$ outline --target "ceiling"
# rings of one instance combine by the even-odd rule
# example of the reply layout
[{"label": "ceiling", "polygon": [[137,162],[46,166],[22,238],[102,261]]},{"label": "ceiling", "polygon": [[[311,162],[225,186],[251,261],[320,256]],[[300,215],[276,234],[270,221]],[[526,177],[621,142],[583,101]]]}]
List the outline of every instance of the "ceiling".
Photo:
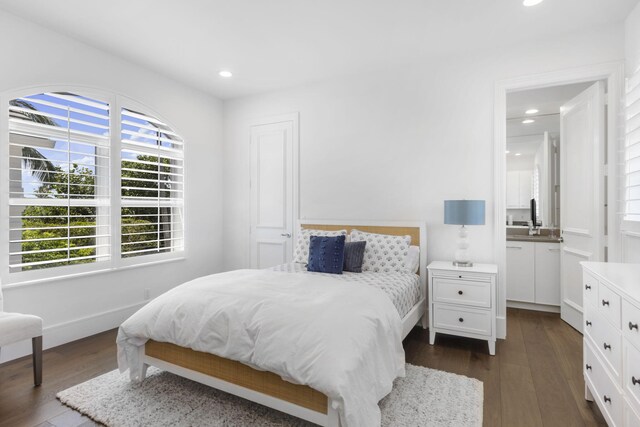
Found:
[{"label": "ceiling", "polygon": [[[507,94],[507,137],[510,142],[529,142],[533,136],[540,136],[546,131],[553,135],[560,134],[560,122],[559,117],[560,107],[593,84],[593,82],[582,83],[558,86],[515,92]],[[524,113],[530,109],[538,109],[537,113],[528,115]],[[526,119],[534,119],[533,123],[525,124],[521,122]]]},{"label": "ceiling", "polygon": [[[621,22],[636,4],[637,0],[549,0],[527,9],[520,0],[405,0],[399,1],[377,0],[182,0],[111,0],[102,2],[82,0],[0,0],[0,8],[49,28],[203,90],[223,99],[289,87],[342,75],[361,73],[374,69],[393,69],[451,53],[495,48]],[[231,70],[235,75],[227,80],[217,76],[221,69]]]},{"label": "ceiling", "polygon": [[[533,164],[533,159],[543,139],[543,135],[546,130],[552,138],[560,135],[560,108],[573,98],[593,84],[593,82],[582,83],[558,86],[515,92],[507,94],[507,151],[507,161],[513,160],[521,163],[527,161]],[[524,113],[530,109],[538,109],[537,113],[528,115]],[[522,124],[523,119],[533,119],[534,123]]]}]

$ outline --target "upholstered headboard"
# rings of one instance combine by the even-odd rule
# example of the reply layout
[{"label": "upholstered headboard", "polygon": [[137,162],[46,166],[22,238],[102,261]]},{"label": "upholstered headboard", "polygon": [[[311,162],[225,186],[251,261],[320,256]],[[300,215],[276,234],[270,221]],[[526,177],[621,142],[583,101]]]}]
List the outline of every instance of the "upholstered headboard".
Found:
[{"label": "upholstered headboard", "polygon": [[422,222],[399,222],[377,221],[345,221],[323,220],[299,220],[300,227],[307,229],[330,230],[339,230],[346,229],[349,234],[353,228],[366,232],[393,235],[407,235],[411,236],[411,244],[420,247],[420,262],[418,274],[420,275],[421,283],[422,295],[426,297],[426,267],[427,263],[426,242],[426,223]]}]

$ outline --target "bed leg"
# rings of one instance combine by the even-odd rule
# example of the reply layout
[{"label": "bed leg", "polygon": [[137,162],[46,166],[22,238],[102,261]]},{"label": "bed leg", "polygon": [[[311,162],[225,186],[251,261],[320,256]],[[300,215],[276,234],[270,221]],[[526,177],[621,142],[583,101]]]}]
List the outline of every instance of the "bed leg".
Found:
[{"label": "bed leg", "polygon": [[140,381],[142,381],[146,378],[147,370],[149,366],[148,364],[143,364],[141,370]]},{"label": "bed leg", "polygon": [[428,329],[428,315],[426,311],[422,316],[421,319],[421,325],[424,330]]},{"label": "bed leg", "polygon": [[332,399],[328,399],[327,418],[327,427],[340,427],[340,420],[338,408],[339,408],[339,403],[335,402],[336,407],[334,410],[334,402]]}]

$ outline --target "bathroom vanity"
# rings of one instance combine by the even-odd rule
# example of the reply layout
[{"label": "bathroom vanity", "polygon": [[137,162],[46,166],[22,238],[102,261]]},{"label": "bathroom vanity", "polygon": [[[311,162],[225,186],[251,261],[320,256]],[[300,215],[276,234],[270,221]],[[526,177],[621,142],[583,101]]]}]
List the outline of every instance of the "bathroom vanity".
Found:
[{"label": "bathroom vanity", "polygon": [[553,237],[550,229],[540,229],[540,235],[528,235],[528,227],[508,227],[506,244],[507,260],[507,306],[512,307],[554,312],[560,312],[560,244],[561,240],[556,229]]}]

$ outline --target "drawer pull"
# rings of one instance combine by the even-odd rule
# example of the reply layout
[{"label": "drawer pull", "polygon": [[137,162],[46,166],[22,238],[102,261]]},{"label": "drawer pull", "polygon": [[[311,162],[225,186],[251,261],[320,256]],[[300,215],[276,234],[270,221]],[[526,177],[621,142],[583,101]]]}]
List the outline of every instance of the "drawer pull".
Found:
[{"label": "drawer pull", "polygon": [[462,278],[462,276],[460,275],[457,277]]},{"label": "drawer pull", "polygon": [[636,379],[635,376],[632,376],[632,383],[633,385],[637,385],[640,384],[640,379]]},{"label": "drawer pull", "polygon": [[592,286],[591,288],[591,285],[585,284],[585,289],[587,290],[591,290]]},{"label": "drawer pull", "polygon": [[457,319],[460,321],[458,322],[464,322],[464,319],[462,318]]},{"label": "drawer pull", "polygon": [[636,329],[637,331],[638,329],[638,323],[633,324],[632,322],[629,322],[629,326],[628,324],[630,330]]},{"label": "drawer pull", "polygon": [[604,397],[604,402],[607,403],[611,404],[611,398],[606,395],[602,396]]},{"label": "drawer pull", "polygon": [[592,366],[588,364],[585,365],[586,370],[592,370]]},{"label": "drawer pull", "polygon": [[602,305],[605,306],[605,305],[607,306],[611,305],[609,303],[609,301],[603,299],[602,301]]},{"label": "drawer pull", "polygon": [[463,295],[463,291],[461,290],[459,290],[458,293],[459,295]]},{"label": "drawer pull", "polygon": [[586,322],[586,326],[591,326],[592,324],[592,322],[587,320]]},{"label": "drawer pull", "polygon": [[611,345],[606,343],[606,341],[603,346],[606,351],[608,349],[611,350]]}]

